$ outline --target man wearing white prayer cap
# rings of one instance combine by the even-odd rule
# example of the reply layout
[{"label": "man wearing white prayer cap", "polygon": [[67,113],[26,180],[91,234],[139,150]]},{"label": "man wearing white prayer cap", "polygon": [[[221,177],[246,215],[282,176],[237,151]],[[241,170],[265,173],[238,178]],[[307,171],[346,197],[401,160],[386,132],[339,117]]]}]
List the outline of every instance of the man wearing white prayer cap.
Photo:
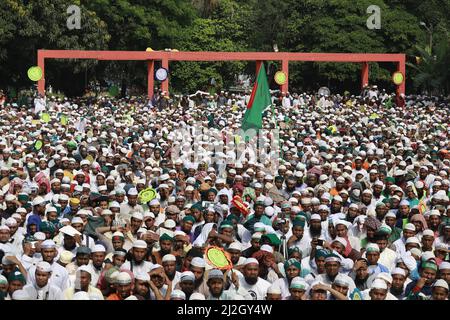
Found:
[{"label": "man wearing white prayer cap", "polygon": [[385,281],[380,279],[377,279],[373,281],[369,292],[370,300],[386,300],[388,289],[387,285]]},{"label": "man wearing white prayer cap", "polygon": [[127,202],[123,202],[120,206],[120,212],[116,218],[116,219],[125,221],[129,222],[131,218],[132,212],[139,212],[143,213],[145,209],[141,206],[143,205],[138,204],[138,193],[136,188],[130,188],[127,193]]},{"label": "man wearing white prayer cap", "polygon": [[390,293],[399,300],[403,300],[406,298],[405,291],[406,285],[409,283],[406,283],[407,278],[406,271],[401,268],[397,267],[392,270],[391,274],[392,278],[392,284],[390,289]]},{"label": "man wearing white prayer cap", "polygon": [[148,252],[148,248],[147,243],[143,240],[136,240],[133,244],[131,251],[131,260],[125,262],[122,266],[123,269],[129,270],[135,275],[141,273],[149,273],[153,264],[146,259]]},{"label": "man wearing white prayer cap", "polygon": [[[49,283],[59,288],[63,291],[67,288],[69,281],[69,276],[67,270],[58,263],[56,258],[57,254],[56,245],[53,240],[46,240],[41,243],[41,250],[42,260],[48,263],[51,267],[51,271]],[[28,271],[27,280],[27,284],[35,285],[36,283],[35,273],[36,269],[36,265],[32,265]]]},{"label": "man wearing white prayer cap", "polygon": [[100,244],[96,244],[91,251],[91,261],[88,265],[91,271],[91,284],[95,287],[96,287],[100,276],[104,266],[104,262],[106,255],[106,250],[104,246]]},{"label": "man wearing white prayer cap", "polygon": [[[271,285],[271,283],[259,277],[259,265],[258,261],[254,258],[247,258],[244,264],[243,273],[243,277],[239,279],[239,287],[247,291],[252,298],[252,300],[264,300],[267,294],[267,290]],[[234,284],[231,286],[235,288]]]},{"label": "man wearing white prayer cap", "polygon": [[115,277],[114,282],[116,290],[116,292],[108,296],[106,300],[124,300],[131,296],[132,294],[132,280],[133,282],[131,275],[127,272],[122,271]]},{"label": "man wearing white prayer cap", "polygon": [[173,287],[177,287],[176,286],[180,280],[181,274],[180,272],[176,271],[176,257],[171,254],[167,254],[163,256],[162,261],[162,265],[167,276],[172,282]]},{"label": "man wearing white prayer cap", "polygon": [[36,281],[32,284],[28,284],[22,288],[24,289],[33,300],[64,300],[63,294],[60,288],[50,283],[50,279],[52,272],[52,267],[49,263],[45,261],[40,261],[33,270]]},{"label": "man wearing white prayer cap", "polygon": [[100,290],[95,287],[91,285],[92,271],[90,267],[86,265],[83,265],[77,268],[76,274],[76,278],[74,286],[66,289],[64,293],[65,300],[76,300],[74,295],[78,292],[85,292],[92,299],[95,295],[95,300],[104,300],[103,294]]}]

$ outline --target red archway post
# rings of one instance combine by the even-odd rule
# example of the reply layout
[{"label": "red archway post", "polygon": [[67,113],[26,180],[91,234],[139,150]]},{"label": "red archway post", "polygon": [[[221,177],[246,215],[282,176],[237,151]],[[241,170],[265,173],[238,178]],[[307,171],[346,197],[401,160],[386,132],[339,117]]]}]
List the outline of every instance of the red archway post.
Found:
[{"label": "red archway post", "polygon": [[285,73],[286,77],[286,82],[282,85],[281,86],[281,91],[286,93],[287,91],[288,93],[289,75],[289,60],[287,59],[283,59],[282,62],[282,71]]},{"label": "red archway post", "polygon": [[40,50],[38,50],[37,60],[38,64],[36,65],[41,68],[42,72],[42,77],[38,82],[38,93],[44,95],[45,93],[45,58],[44,53]]},{"label": "red archway post", "polygon": [[404,78],[404,79],[403,83],[399,86],[397,86],[397,94],[399,95],[403,93],[404,94],[405,94],[406,88],[406,59],[404,55],[403,55],[398,63],[398,71],[399,71],[403,74]]},{"label": "red archway post", "polygon": [[[167,95],[169,92],[169,76],[166,80],[162,81],[161,86],[162,91],[166,91]],[[167,57],[164,57],[162,60],[162,68],[165,68],[168,72],[169,70],[169,61]]]},{"label": "red archway post", "polygon": [[148,60],[147,63],[148,70],[147,81],[147,92],[148,98],[152,98],[154,94],[154,60]]},{"label": "red archway post", "polygon": [[364,62],[362,63],[361,76],[361,89],[362,89],[369,84],[369,66],[368,62]]}]

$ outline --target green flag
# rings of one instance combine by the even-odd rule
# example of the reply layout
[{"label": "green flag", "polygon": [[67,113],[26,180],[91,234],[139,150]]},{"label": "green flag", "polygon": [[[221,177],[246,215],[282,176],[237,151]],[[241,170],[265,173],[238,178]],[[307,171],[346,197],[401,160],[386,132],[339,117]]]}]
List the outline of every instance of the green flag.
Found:
[{"label": "green flag", "polygon": [[245,113],[242,125],[242,129],[245,130],[252,128],[257,130],[262,128],[262,113],[267,107],[271,105],[271,98],[265,68],[263,63],[261,66],[259,72],[251,94],[250,100],[248,104],[247,109]]}]

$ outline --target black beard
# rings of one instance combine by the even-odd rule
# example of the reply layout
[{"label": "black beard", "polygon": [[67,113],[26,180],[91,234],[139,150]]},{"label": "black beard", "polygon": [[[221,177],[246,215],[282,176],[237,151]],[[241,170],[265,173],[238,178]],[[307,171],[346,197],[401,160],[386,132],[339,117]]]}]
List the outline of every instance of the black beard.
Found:
[{"label": "black beard", "polygon": [[321,235],[321,227],[317,228],[318,229],[310,227],[310,235],[313,237],[317,237]]},{"label": "black beard", "polygon": [[245,281],[249,284],[251,285],[255,285],[257,282],[258,281],[258,277],[253,278],[245,277]]},{"label": "black beard", "polygon": [[393,287],[391,287],[390,292],[392,294],[395,296],[398,296],[402,294],[403,293],[403,289],[402,288],[398,289]]},{"label": "black beard", "polygon": [[163,256],[167,254],[170,254],[171,250],[163,250],[161,247],[160,252],[162,257]]}]

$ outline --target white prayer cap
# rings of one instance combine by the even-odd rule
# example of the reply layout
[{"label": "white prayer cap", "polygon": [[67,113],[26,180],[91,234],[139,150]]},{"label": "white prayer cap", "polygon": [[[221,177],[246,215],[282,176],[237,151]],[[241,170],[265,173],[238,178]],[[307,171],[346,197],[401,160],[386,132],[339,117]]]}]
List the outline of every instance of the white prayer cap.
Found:
[{"label": "white prayer cap", "polygon": [[77,269],[77,272],[81,272],[82,271],[87,272],[92,275],[93,271],[88,265],[81,265],[83,266],[79,266]]},{"label": "white prayer cap", "polygon": [[277,284],[273,284],[268,288],[267,293],[268,294],[281,294],[281,290],[279,286]]},{"label": "white prayer cap", "polygon": [[110,209],[113,208],[120,208],[120,204],[116,201],[113,201],[110,205],[109,207]]},{"label": "white prayer cap", "polygon": [[264,214],[269,217],[272,217],[274,215],[275,211],[275,209],[273,207],[267,206],[264,211]]},{"label": "white prayer cap", "polygon": [[[11,202],[16,200],[16,196],[15,195],[7,194],[5,198],[5,201]],[[34,202],[33,200],[33,205],[35,205]],[[40,197],[39,197],[39,198],[43,199]]]},{"label": "white prayer cap", "polygon": [[395,212],[391,211],[389,211],[385,216],[385,218],[389,217],[396,218],[396,216]]},{"label": "white prayer cap", "polygon": [[[42,232],[36,232],[34,235],[35,239],[38,241],[44,241],[46,239],[46,235]],[[42,243],[41,246],[42,248]]]},{"label": "white prayer cap", "polygon": [[193,272],[189,271],[186,271],[181,273],[180,280],[181,282],[186,281],[190,281],[194,282],[195,280],[195,276]]},{"label": "white prayer cap", "polygon": [[259,265],[258,259],[257,261],[255,258],[247,258],[245,261],[244,265],[255,264]]},{"label": "white prayer cap", "polygon": [[41,243],[41,248],[44,249],[49,249],[56,248],[56,244],[55,243],[53,240],[46,240]]},{"label": "white prayer cap", "polygon": [[260,250],[265,251],[271,253],[273,253],[273,248],[271,246],[267,245],[262,245]]},{"label": "white prayer cap", "polygon": [[205,265],[205,260],[202,258],[198,257],[194,257],[191,262],[191,266],[201,268],[205,268],[206,264]]},{"label": "white prayer cap", "polygon": [[170,254],[166,254],[162,259],[162,263],[176,261],[176,257],[174,255]]},{"label": "white prayer cap", "polygon": [[71,219],[73,220],[71,222],[72,226],[74,224],[82,224],[84,223],[82,219],[79,217],[75,217]]},{"label": "white prayer cap", "polygon": [[410,237],[406,240],[405,245],[410,244],[412,243],[417,244],[420,246],[420,242],[418,238],[414,236],[412,237]]},{"label": "white prayer cap", "polygon": [[75,292],[72,298],[72,300],[76,301],[87,300],[91,300],[89,293],[88,293],[84,291],[77,291],[79,292]]},{"label": "white prayer cap", "polygon": [[376,279],[372,282],[371,289],[380,289],[387,290],[387,284],[384,280],[378,279]]},{"label": "white prayer cap", "polygon": [[148,273],[144,272],[140,272],[135,275],[135,279],[138,280],[148,282],[150,279],[150,277]]},{"label": "white prayer cap", "polygon": [[59,201],[69,201],[69,197],[65,194],[61,194],[59,197]]},{"label": "white prayer cap", "polygon": [[415,225],[411,223],[407,223],[404,227],[403,230],[416,231],[416,229]]},{"label": "white prayer cap", "polygon": [[310,221],[313,220],[321,220],[321,216],[318,214],[314,214],[312,215],[311,216]]},{"label": "white prayer cap", "polygon": [[347,245],[347,240],[343,239],[345,238],[340,237],[336,237],[333,241],[333,242],[337,242],[341,243],[345,248]]},{"label": "white prayer cap", "polygon": [[450,270],[450,262],[442,261],[444,262],[441,262],[440,267],[439,265],[439,270]]},{"label": "white prayer cap", "polygon": [[155,214],[154,216],[153,212],[149,211],[145,211],[143,217],[144,222],[147,218],[151,218],[155,219]]},{"label": "white prayer cap", "polygon": [[434,287],[440,287],[445,288],[448,292],[449,288],[447,281],[446,281],[442,279],[439,279],[435,281],[435,283],[431,286]]},{"label": "white prayer cap", "polygon": [[437,216],[441,216],[440,211],[438,210],[431,210],[429,214],[429,216],[435,216],[433,215]]},{"label": "white prayer cap", "polygon": [[190,300],[206,300],[205,296],[201,293],[195,292],[193,293],[192,293],[189,299]]},{"label": "white prayer cap", "polygon": [[423,236],[427,236],[434,237],[434,232],[432,230],[428,229],[427,229],[423,231]]},{"label": "white prayer cap", "polygon": [[136,240],[133,244],[133,248],[138,248],[147,249],[147,243],[145,241],[141,240]]},{"label": "white prayer cap", "polygon": [[41,272],[45,272],[48,273],[52,272],[52,270],[51,266],[48,262],[42,261],[37,264],[36,269],[37,270]]},{"label": "white prayer cap", "polygon": [[133,218],[137,220],[143,220],[143,214],[141,212],[137,211],[136,211],[132,214],[131,218]]},{"label": "white prayer cap", "polygon": [[135,196],[138,195],[138,192],[136,188],[131,188],[129,189],[127,194],[131,196]]},{"label": "white prayer cap", "polygon": [[176,226],[176,224],[174,220],[170,219],[169,219],[165,221],[163,225],[164,225],[165,228],[170,229],[175,228]]},{"label": "white prayer cap", "polygon": [[401,275],[405,277],[406,277],[406,273],[404,269],[397,267],[396,269],[395,267],[391,273],[391,275]]},{"label": "white prayer cap", "polygon": [[377,274],[376,279],[381,279],[386,281],[387,283],[392,284],[393,278],[392,280],[392,276],[389,273],[383,272],[379,273],[378,272],[378,276]]},{"label": "white prayer cap", "polygon": [[106,250],[104,246],[100,244],[98,244],[94,246],[91,252],[93,253],[100,252],[106,252]]},{"label": "white prayer cap", "polygon": [[231,243],[228,248],[230,250],[235,250],[242,251],[242,246],[240,242],[234,241],[236,242]]},{"label": "white prayer cap", "polygon": [[69,225],[67,226],[62,227],[59,231],[62,233],[72,237],[76,235],[81,235],[81,233],[71,226]]},{"label": "white prayer cap", "polygon": [[126,272],[120,272],[115,279],[114,283],[115,282],[117,284],[130,284],[132,281],[130,274]]},{"label": "white prayer cap", "polygon": [[173,290],[170,296],[170,298],[171,300],[176,299],[186,300],[186,296],[184,292],[180,290],[176,289],[174,290]]},{"label": "white prayer cap", "polygon": [[6,226],[11,227],[17,226],[17,220],[11,217],[7,219],[6,218],[5,224]]},{"label": "white prayer cap", "polygon": [[102,209],[101,216],[108,215],[113,215],[112,211],[108,209],[104,209],[103,211]]},{"label": "white prayer cap", "polygon": [[149,206],[155,206],[160,205],[160,203],[158,199],[154,199],[150,201]]},{"label": "white prayer cap", "polygon": [[254,239],[258,240],[261,239],[262,235],[263,234],[259,232],[255,232],[254,235],[253,233],[251,238]]},{"label": "white prayer cap", "polygon": [[33,206],[40,205],[46,202],[45,199],[39,196],[37,196],[33,201],[33,203],[32,201]]},{"label": "white prayer cap", "polygon": [[293,289],[293,288],[303,290],[305,291],[308,290],[309,287],[306,281],[303,279],[299,277],[294,277],[291,281],[290,285],[289,287]]}]

